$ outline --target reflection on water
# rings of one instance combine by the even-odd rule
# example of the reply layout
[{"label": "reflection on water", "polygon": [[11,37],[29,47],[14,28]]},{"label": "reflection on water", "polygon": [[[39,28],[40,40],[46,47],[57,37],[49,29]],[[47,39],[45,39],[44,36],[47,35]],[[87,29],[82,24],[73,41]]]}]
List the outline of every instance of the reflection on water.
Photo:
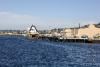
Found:
[{"label": "reflection on water", "polygon": [[8,36],[0,36],[0,67],[100,67],[100,44],[96,44],[92,45],[87,44],[67,43],[54,42],[38,40],[36,41],[37,40],[33,40],[35,41],[29,40],[23,37],[19,37],[13,36],[14,37]]}]

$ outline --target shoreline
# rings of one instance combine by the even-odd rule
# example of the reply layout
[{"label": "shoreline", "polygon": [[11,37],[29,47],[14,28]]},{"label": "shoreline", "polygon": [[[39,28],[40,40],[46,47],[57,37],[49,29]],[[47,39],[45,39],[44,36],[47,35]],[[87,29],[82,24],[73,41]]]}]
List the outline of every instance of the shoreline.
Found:
[{"label": "shoreline", "polygon": [[24,36],[21,34],[15,34],[11,35],[0,35],[1,36],[22,36],[28,39],[33,40],[45,40],[57,42],[61,42],[74,43],[83,43],[96,44],[100,44],[100,40],[95,40],[83,39],[74,38],[66,39],[61,39],[57,37],[48,37],[44,36],[34,37],[30,37]]}]

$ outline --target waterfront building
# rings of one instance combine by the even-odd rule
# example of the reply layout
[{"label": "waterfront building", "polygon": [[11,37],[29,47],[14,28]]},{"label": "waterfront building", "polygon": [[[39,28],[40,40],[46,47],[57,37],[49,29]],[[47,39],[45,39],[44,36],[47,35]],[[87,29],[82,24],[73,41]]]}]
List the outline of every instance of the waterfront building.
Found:
[{"label": "waterfront building", "polygon": [[52,36],[53,37],[61,37],[61,31],[64,29],[59,29],[61,28],[57,29],[52,29],[50,32],[50,33]]},{"label": "waterfront building", "polygon": [[78,28],[65,28],[63,31],[63,36],[67,38],[77,38],[81,39],[82,38],[95,39],[100,39],[100,25],[92,24],[88,24],[90,25],[86,25],[82,27]]},{"label": "waterfront building", "polygon": [[70,38],[76,38],[78,33],[78,28],[65,28],[63,31],[63,35],[64,37],[69,39]]},{"label": "waterfront building", "polygon": [[100,28],[98,26],[97,28],[95,24],[91,24],[89,25],[87,26],[89,27],[81,28],[78,30],[78,37],[81,38],[85,36],[90,39],[96,39],[96,38],[100,39]]}]

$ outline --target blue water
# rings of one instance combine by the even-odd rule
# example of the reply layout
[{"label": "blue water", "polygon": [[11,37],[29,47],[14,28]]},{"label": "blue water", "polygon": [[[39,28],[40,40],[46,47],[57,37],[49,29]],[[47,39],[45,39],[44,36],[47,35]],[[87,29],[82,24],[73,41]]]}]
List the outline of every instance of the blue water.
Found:
[{"label": "blue water", "polygon": [[100,44],[86,44],[72,43],[68,43],[54,42],[38,40],[29,40],[23,37],[9,36],[0,36],[0,67],[100,67]]}]

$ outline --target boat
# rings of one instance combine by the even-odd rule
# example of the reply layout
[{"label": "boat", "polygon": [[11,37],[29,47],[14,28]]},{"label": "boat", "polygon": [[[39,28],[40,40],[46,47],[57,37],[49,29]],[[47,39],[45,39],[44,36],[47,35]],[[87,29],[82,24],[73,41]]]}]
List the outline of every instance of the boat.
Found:
[{"label": "boat", "polygon": [[27,37],[33,39],[38,39],[39,35],[38,30],[37,32],[36,26],[32,25],[28,30],[27,33]]}]

